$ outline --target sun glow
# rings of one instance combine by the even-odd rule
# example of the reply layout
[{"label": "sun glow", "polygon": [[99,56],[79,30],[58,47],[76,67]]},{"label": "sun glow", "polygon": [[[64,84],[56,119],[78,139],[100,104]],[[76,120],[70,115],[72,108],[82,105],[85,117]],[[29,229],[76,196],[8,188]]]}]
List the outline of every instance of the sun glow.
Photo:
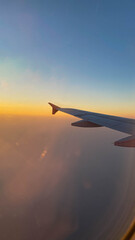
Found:
[{"label": "sun glow", "polygon": [[0,114],[5,114],[22,115],[42,115],[47,116],[51,113],[50,112],[48,107],[44,105],[45,106],[36,105],[32,105],[26,104],[28,105],[22,104],[10,104],[6,103],[4,104],[0,104]]},{"label": "sun glow", "polygon": [[[33,116],[31,115],[40,116],[51,116],[52,112],[52,111],[51,107],[47,103],[43,105],[39,104],[33,104],[6,103],[1,103],[0,106],[0,114],[9,115],[24,115]],[[135,114],[133,113],[132,108],[126,109],[117,106],[117,108],[113,106],[110,105],[110,107],[98,105],[97,104],[94,106],[88,106],[88,103],[86,106],[81,104],[81,102],[80,101],[80,106],[78,102],[78,104],[74,106],[69,104],[68,106],[62,105],[60,106],[63,107],[69,107],[88,111],[101,113],[111,115],[120,116],[130,118],[135,118]],[[58,118],[59,117],[72,117],[68,115],[60,112],[56,114]]]}]

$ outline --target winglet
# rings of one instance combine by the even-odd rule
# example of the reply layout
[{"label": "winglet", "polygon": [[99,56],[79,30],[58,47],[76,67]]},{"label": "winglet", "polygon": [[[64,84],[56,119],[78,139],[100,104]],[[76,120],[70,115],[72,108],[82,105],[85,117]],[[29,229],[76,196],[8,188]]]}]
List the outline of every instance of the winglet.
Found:
[{"label": "winglet", "polygon": [[48,104],[51,105],[52,109],[52,114],[54,114],[61,108],[49,102]]}]

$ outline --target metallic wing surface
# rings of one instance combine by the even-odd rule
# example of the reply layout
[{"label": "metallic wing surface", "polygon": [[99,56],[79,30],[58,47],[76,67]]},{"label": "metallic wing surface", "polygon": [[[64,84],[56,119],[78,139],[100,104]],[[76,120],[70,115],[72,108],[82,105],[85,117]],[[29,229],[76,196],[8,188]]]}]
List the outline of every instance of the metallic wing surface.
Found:
[{"label": "metallic wing surface", "polygon": [[51,105],[52,109],[52,114],[54,114],[58,111],[60,111],[76,117],[81,119],[82,120],[71,124],[72,126],[83,127],[103,127],[101,126],[107,127],[111,129],[119,131],[130,135],[131,136],[119,140],[114,143],[116,146],[131,147],[135,147],[135,119],[132,119],[120,117],[109,115],[92,112],[80,110],[69,108],[62,108],[55,105],[51,103],[48,103]]}]

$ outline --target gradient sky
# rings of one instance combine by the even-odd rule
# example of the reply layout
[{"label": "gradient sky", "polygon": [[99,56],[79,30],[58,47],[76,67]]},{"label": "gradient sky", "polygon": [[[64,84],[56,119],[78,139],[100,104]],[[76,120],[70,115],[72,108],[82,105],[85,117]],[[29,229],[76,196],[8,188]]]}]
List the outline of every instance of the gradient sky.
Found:
[{"label": "gradient sky", "polygon": [[67,0],[51,0],[45,1],[16,0],[10,1],[6,0],[1,2],[0,14],[0,102],[1,112],[8,113],[29,113],[44,114],[49,113],[50,109],[46,102],[51,101],[65,107],[73,107],[114,114],[135,117],[134,107],[135,97],[135,0],[116,0],[112,1],[104,0]]}]

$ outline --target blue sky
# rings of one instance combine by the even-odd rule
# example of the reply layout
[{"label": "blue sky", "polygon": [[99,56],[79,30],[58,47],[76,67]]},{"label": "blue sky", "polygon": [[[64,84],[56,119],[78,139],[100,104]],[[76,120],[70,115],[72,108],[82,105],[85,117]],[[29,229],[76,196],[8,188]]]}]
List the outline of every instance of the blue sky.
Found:
[{"label": "blue sky", "polygon": [[[70,106],[101,109],[104,105],[105,110],[111,112],[110,107],[114,111],[121,112],[122,108],[125,115],[125,109],[130,108],[130,114],[134,112],[135,70],[135,1],[119,1],[95,0],[91,1],[61,0],[50,1],[2,1],[0,11],[0,42],[1,96],[1,102],[7,99],[11,102],[37,104],[45,103],[50,100]],[[3,85],[8,87],[4,90]]]}]

